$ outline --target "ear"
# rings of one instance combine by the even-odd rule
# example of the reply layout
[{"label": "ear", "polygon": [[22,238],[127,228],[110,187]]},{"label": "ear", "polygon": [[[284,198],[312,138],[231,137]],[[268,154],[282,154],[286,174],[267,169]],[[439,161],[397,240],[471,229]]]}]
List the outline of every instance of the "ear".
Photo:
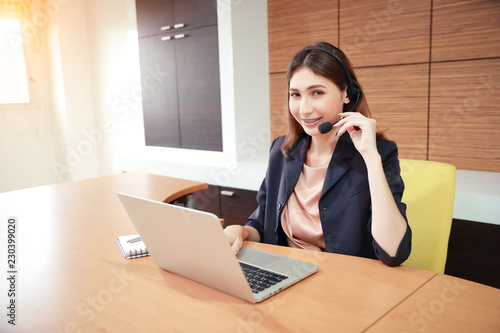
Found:
[{"label": "ear", "polygon": [[345,104],[349,104],[350,102],[350,100],[347,94],[347,87],[343,92],[342,97],[344,105]]}]

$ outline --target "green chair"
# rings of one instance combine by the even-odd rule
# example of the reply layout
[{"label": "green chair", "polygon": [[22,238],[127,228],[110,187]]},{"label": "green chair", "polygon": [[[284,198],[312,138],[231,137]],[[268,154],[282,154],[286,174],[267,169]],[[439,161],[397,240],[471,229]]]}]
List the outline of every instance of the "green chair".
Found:
[{"label": "green chair", "polygon": [[402,200],[407,206],[407,218],[412,231],[412,251],[410,257],[402,264],[439,273],[444,273],[447,256],[448,244],[453,214],[455,191],[456,170],[455,166],[444,163],[422,160],[400,159],[401,175],[405,184],[405,189]]}]

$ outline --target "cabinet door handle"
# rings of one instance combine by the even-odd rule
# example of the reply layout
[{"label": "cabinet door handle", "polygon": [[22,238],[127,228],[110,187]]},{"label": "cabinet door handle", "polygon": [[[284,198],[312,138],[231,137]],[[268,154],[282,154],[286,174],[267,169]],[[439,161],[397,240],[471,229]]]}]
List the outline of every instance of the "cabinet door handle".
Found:
[{"label": "cabinet door handle", "polygon": [[220,194],[224,196],[228,196],[230,197],[234,196],[235,192],[234,191],[222,190],[221,189]]},{"label": "cabinet door handle", "polygon": [[162,36],[161,39],[161,41],[166,41],[171,40],[172,37],[170,36]]},{"label": "cabinet door handle", "polygon": [[177,23],[179,24],[174,24],[174,29],[177,29],[182,28],[186,25],[183,23]]},{"label": "cabinet door handle", "polygon": [[159,29],[162,31],[170,30],[171,28],[171,26],[169,25],[165,26],[163,26]]},{"label": "cabinet door handle", "polygon": [[187,37],[185,34],[176,34],[178,35],[174,35],[174,39],[181,39]]}]

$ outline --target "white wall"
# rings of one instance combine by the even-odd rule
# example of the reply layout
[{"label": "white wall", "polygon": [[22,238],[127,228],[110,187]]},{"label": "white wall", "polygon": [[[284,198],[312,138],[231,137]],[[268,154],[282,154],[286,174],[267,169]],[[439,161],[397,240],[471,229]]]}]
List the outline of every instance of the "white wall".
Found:
[{"label": "white wall", "polygon": [[99,162],[95,147],[86,137],[94,126],[96,114],[93,103],[95,91],[93,87],[94,83],[91,76],[91,71],[94,65],[90,58],[89,40],[91,37],[88,32],[87,6],[85,1],[73,0],[64,5],[61,5],[59,11],[55,12],[47,27],[48,39],[47,37],[48,54],[50,58],[51,69],[53,110],[57,125],[56,129],[59,136],[58,155],[56,159],[51,162],[52,172],[58,181],[66,181],[91,177],[97,174]]},{"label": "white wall", "polygon": [[[144,143],[142,137],[138,131],[142,126],[142,117],[140,113],[140,79],[138,65],[138,57],[134,0],[109,0],[105,1],[93,0],[73,0],[62,6],[49,25],[49,52],[53,59],[53,99],[56,103],[55,112],[62,144],[59,148],[59,158],[52,163],[53,171],[58,181],[74,180],[114,173],[113,154]],[[130,128],[130,122],[138,125]]]},{"label": "white wall", "polygon": [[93,107],[96,117],[93,130],[100,143],[98,148],[99,170],[99,175],[114,173],[113,154],[124,152],[134,148],[145,146],[144,137],[141,98],[141,81],[140,77],[135,5],[135,0],[108,0],[104,1],[96,0],[89,0],[87,6],[89,14],[88,19],[90,42],[90,57],[93,65],[92,74],[94,101]]},{"label": "white wall", "polygon": [[[270,137],[269,72],[267,29],[267,1],[260,0],[246,1],[237,0],[232,2],[231,7],[227,5],[228,1],[219,1],[219,27],[224,31],[230,31],[232,35],[230,42],[221,37],[219,43],[223,47],[228,47],[227,53],[232,53],[232,61],[233,77],[232,82],[234,103],[234,138],[230,140],[235,144],[236,160],[241,161],[260,161],[267,162]],[[226,26],[225,18],[230,16],[230,26]],[[222,92],[228,84],[223,81]],[[227,62],[221,63],[221,67],[227,66]]]}]

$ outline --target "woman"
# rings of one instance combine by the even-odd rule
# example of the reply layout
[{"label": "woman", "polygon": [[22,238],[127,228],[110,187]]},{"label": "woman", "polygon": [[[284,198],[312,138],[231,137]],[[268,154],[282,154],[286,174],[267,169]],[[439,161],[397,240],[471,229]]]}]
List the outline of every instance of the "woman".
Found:
[{"label": "woman", "polygon": [[244,240],[255,241],[370,258],[378,258],[388,266],[396,266],[406,260],[411,250],[411,231],[406,219],[406,205],[401,202],[404,186],[400,173],[397,146],[377,131],[375,120],[370,118],[368,106],[349,61],[342,51],[325,42],[311,45],[301,50],[292,58],[287,71],[289,93],[288,106],[288,134],[275,139],[271,146],[268,170],[257,196],[258,207],[250,217],[246,226],[228,226],[225,231],[235,253],[240,249]]}]

